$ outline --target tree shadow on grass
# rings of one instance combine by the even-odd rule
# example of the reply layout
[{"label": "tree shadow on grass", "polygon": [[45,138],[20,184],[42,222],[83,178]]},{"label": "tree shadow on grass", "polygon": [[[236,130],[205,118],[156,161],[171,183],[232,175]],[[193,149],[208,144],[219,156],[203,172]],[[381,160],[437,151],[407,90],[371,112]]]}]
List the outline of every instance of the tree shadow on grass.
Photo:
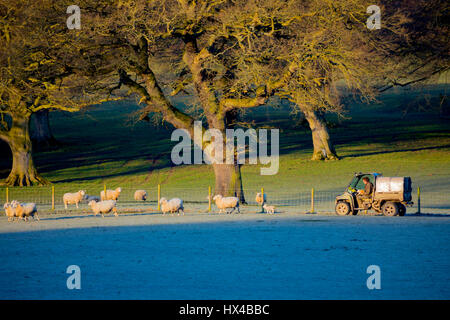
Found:
[{"label": "tree shadow on grass", "polygon": [[143,165],[135,169],[126,171],[125,172],[121,171],[104,175],[95,174],[90,176],[85,176],[73,178],[59,179],[61,180],[52,179],[52,182],[57,183],[67,183],[79,181],[86,181],[97,180],[100,178],[110,178],[126,176],[131,176],[137,174],[146,173],[151,174],[154,170],[158,170],[175,166],[169,162],[167,163],[162,163],[158,165],[154,166]]},{"label": "tree shadow on grass", "polygon": [[382,154],[387,154],[405,152],[411,152],[427,150],[432,150],[449,148],[450,146],[448,143],[447,145],[428,147],[414,148],[410,148],[393,150],[389,150],[364,153],[365,152],[360,152],[356,154],[347,155],[341,156],[341,159],[348,158],[354,158],[368,156]]}]

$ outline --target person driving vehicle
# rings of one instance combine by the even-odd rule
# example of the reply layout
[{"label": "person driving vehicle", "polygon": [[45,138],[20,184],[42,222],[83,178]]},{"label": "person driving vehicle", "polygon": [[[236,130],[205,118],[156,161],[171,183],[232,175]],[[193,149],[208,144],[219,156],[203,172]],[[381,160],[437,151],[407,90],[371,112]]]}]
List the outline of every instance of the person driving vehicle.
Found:
[{"label": "person driving vehicle", "polygon": [[358,207],[362,207],[363,200],[368,199],[372,196],[373,189],[373,185],[370,181],[368,177],[365,177],[362,179],[365,186],[364,189],[357,190],[357,197]]}]

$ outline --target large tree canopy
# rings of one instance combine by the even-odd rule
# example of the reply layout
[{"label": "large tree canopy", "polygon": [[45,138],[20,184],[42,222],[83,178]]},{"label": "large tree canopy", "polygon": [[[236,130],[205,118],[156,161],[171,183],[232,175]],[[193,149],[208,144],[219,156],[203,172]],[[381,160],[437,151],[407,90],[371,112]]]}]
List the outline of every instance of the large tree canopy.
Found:
[{"label": "large tree canopy", "polygon": [[[96,2],[97,8],[89,12],[87,20],[91,32],[86,34],[86,40],[101,37],[110,39],[110,48],[122,52],[116,62],[120,82],[139,96],[139,102],[143,105],[141,118],[146,118],[150,112],[160,113],[166,121],[178,128],[182,128],[193,134],[193,123],[195,119],[205,119],[205,127],[217,129],[224,133],[226,129],[234,127],[236,118],[237,110],[255,107],[265,104],[268,98],[279,89],[292,71],[287,67],[279,67],[281,74],[271,78],[271,65],[264,62],[264,51],[256,54],[252,48],[253,37],[264,37],[272,31],[268,16],[274,8],[264,2],[228,1],[122,1],[116,7]],[[176,107],[165,92],[164,81],[158,80],[154,71],[156,65],[162,63],[170,63],[173,68],[173,76],[170,80],[172,89],[170,95],[173,96],[181,92],[190,93],[196,96],[201,113],[195,117]],[[239,163],[232,164],[213,164],[216,180],[215,192],[225,195],[236,194],[244,201]],[[98,13],[98,5],[102,8],[102,14]]]},{"label": "large tree canopy", "polygon": [[82,107],[102,100],[99,93],[103,88],[102,81],[98,80],[97,75],[101,70],[96,70],[96,60],[94,55],[83,56],[70,37],[65,22],[65,8],[60,1],[42,0],[22,1],[0,0],[0,7],[0,134],[0,138],[9,144],[13,159],[12,169],[5,183],[9,185],[27,186],[34,184],[44,184],[49,183],[38,174],[33,163],[32,148],[29,131],[30,115],[47,110],[61,110],[71,112],[77,111]]},{"label": "large tree canopy", "polygon": [[270,17],[270,22],[273,27],[272,37],[255,37],[251,47],[255,55],[262,53],[266,63],[271,63],[272,77],[279,75],[282,68],[288,66],[293,71],[283,83],[283,88],[277,94],[293,102],[295,107],[305,115],[312,131],[314,148],[313,159],[336,159],[337,155],[331,142],[323,117],[325,112],[342,112],[341,99],[342,95],[353,94],[364,100],[373,100],[379,92],[397,85],[405,85],[429,79],[434,75],[447,71],[449,66],[448,21],[448,9],[443,1],[386,1],[380,3],[381,29],[368,29],[366,22],[370,15],[367,11],[372,2],[361,0],[331,1],[324,0],[312,0],[308,1],[278,1]]}]

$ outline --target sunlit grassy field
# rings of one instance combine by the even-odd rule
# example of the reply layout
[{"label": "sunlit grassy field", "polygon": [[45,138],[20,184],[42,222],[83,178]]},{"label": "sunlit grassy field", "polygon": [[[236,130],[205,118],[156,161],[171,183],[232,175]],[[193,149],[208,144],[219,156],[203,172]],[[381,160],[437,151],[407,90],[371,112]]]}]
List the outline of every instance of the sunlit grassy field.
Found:
[{"label": "sunlit grassy field", "polygon": [[[254,121],[254,127],[280,128],[280,161],[278,174],[274,176],[261,176],[259,166],[243,166],[244,189],[248,190],[249,198],[262,187],[274,197],[286,197],[293,193],[307,193],[313,188],[319,192],[329,192],[331,197],[344,189],[354,172],[380,172],[387,176],[411,176],[414,188],[421,187],[422,191],[440,193],[443,200],[450,190],[450,121],[436,112],[423,113],[412,110],[404,115],[401,109],[423,103],[424,91],[393,91],[381,96],[378,103],[367,105],[349,100],[347,113],[342,118],[331,114],[328,118],[331,125],[330,132],[341,160],[320,162],[310,161],[312,146],[310,131],[302,125],[299,117],[291,113],[287,107],[273,105],[253,110],[243,116],[243,120]],[[110,189],[121,185],[132,199],[132,191],[141,187],[151,190],[152,198],[159,183],[164,191],[171,190],[188,198],[205,200],[208,186],[214,187],[213,169],[206,165],[188,165],[175,167],[170,162],[170,151],[176,143],[169,140],[173,129],[168,124],[135,122],[133,114],[138,108],[133,102],[116,102],[93,107],[74,114],[55,112],[51,114],[51,125],[56,138],[62,145],[55,150],[36,153],[34,158],[40,172],[55,185],[58,200],[63,192],[85,189],[90,193],[98,194],[105,183]],[[2,145],[1,176],[5,177],[8,173],[11,159],[7,147]],[[431,103],[438,103],[436,97],[446,89],[442,86],[429,89],[425,93]],[[0,200],[4,200],[4,192],[0,190]]]}]

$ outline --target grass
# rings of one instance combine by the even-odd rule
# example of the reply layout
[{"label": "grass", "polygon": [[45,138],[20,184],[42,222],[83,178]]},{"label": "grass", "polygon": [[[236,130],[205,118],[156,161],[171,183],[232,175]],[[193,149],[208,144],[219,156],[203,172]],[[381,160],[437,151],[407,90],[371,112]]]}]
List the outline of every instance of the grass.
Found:
[{"label": "grass", "polygon": [[[260,176],[258,165],[242,167],[244,188],[252,192],[264,187],[268,193],[288,194],[294,192],[308,192],[313,187],[318,191],[335,193],[343,190],[354,172],[380,172],[387,176],[411,176],[415,187],[420,186],[423,190],[448,193],[450,189],[450,133],[449,119],[440,117],[437,113],[402,113],[401,108],[416,103],[420,96],[420,92],[403,92],[397,91],[382,95],[379,103],[368,105],[351,102],[345,119],[332,115],[328,118],[334,125],[330,132],[341,160],[320,162],[310,161],[312,146],[310,131],[298,124],[299,120],[284,107],[265,107],[246,113],[245,118],[254,120],[256,127],[280,127],[280,158],[279,173],[275,176]],[[46,178],[55,183],[57,190],[77,190],[81,187],[96,195],[105,183],[110,187],[120,186],[131,191],[140,187],[155,188],[159,182],[165,190],[185,190],[186,195],[195,194],[199,189],[206,190],[209,185],[214,186],[214,176],[211,167],[206,165],[172,166],[169,153],[176,142],[169,141],[172,129],[168,124],[136,123],[131,116],[138,108],[134,103],[120,102],[96,106],[74,114],[55,112],[51,113],[51,124],[55,137],[64,144],[56,150],[36,153],[34,158],[39,170]],[[8,174],[10,166],[10,156],[3,145],[0,163],[0,175],[4,177]],[[426,92],[431,97],[436,97],[444,89],[440,86]]]}]

